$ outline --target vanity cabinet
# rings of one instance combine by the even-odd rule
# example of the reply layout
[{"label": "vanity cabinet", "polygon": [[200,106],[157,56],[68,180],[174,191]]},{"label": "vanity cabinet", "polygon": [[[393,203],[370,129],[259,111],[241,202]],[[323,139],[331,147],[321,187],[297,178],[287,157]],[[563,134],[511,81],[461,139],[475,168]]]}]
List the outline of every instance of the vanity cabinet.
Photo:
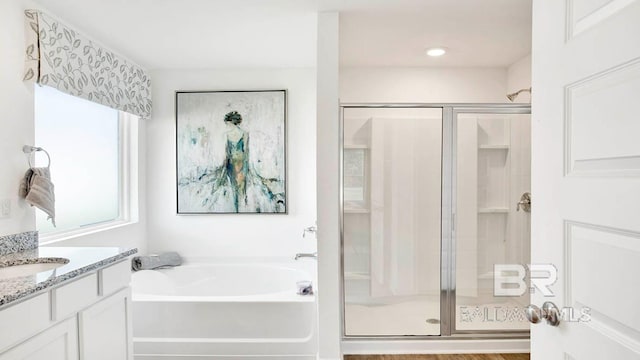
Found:
[{"label": "vanity cabinet", "polygon": [[0,356],[0,360],[16,360],[20,359],[29,360],[79,360],[78,352],[77,321],[72,317],[49,328],[37,335],[5,352]]},{"label": "vanity cabinet", "polygon": [[126,260],[81,276],[76,279],[0,311],[0,360],[118,360],[133,359],[132,346],[130,273],[130,263]]}]

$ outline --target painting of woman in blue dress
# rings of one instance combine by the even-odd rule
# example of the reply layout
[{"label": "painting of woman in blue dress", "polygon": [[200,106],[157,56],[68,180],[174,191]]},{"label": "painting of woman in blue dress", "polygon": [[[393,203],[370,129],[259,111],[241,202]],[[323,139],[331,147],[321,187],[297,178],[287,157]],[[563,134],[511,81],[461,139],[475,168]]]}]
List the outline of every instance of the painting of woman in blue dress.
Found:
[{"label": "painting of woman in blue dress", "polygon": [[[225,93],[227,99],[222,109],[227,110],[234,107],[245,109],[254,122],[253,127],[246,124],[242,113],[237,110],[228,111],[214,125],[215,119],[204,116],[205,121],[197,115],[203,111],[193,111],[192,105],[200,104],[198,101],[185,102],[190,105],[184,113],[184,122],[180,123],[180,111],[178,116],[178,213],[286,213],[286,202],[284,180],[284,138],[277,135],[284,134],[284,126],[271,128],[274,112],[279,115],[278,102],[273,102],[267,94],[250,102],[245,93],[235,97]],[[214,113],[221,113],[217,106],[213,106]],[[263,114],[261,121],[258,114]]]}]

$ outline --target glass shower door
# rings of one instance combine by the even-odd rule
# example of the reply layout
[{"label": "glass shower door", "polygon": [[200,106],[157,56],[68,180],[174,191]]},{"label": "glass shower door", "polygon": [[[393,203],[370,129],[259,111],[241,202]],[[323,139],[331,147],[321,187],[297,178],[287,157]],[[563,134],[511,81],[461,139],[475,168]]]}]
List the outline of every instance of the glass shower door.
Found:
[{"label": "glass shower door", "polygon": [[344,302],[344,335],[349,336],[403,336],[440,334],[440,281],[442,190],[442,108],[366,108],[348,107],[343,109],[343,169],[342,198]]},{"label": "glass shower door", "polygon": [[455,251],[456,255],[455,278],[455,332],[500,332],[516,330],[529,331],[529,324],[524,315],[524,308],[529,302],[528,287],[505,290],[495,286],[495,276],[500,276],[500,265],[507,265],[512,269],[529,264],[530,254],[530,227],[531,133],[529,109],[519,111],[485,112],[454,112],[456,138],[455,153]]}]

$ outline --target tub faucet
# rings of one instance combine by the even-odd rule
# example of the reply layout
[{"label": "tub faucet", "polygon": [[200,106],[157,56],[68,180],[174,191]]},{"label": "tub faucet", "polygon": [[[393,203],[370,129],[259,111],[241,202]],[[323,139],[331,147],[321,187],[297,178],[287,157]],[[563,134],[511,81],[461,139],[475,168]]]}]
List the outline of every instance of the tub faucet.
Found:
[{"label": "tub faucet", "polygon": [[308,233],[317,233],[317,227],[315,226],[311,226],[304,228],[303,233],[303,238],[307,236],[305,235]]},{"label": "tub faucet", "polygon": [[313,252],[315,253],[297,253],[295,256],[294,260],[298,260],[301,258],[312,258],[317,259],[317,252]]}]

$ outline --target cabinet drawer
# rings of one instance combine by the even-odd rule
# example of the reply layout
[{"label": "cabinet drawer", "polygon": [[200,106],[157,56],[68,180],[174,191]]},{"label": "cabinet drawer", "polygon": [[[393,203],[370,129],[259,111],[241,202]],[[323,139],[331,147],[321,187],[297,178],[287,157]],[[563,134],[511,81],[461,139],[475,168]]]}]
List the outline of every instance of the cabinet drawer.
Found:
[{"label": "cabinet drawer", "polygon": [[49,310],[49,294],[45,293],[24,301],[0,311],[0,340],[0,354],[9,347],[41,331],[49,326],[50,317]]},{"label": "cabinet drawer", "polygon": [[100,281],[100,288],[99,290],[101,295],[106,296],[116,292],[117,291],[128,286],[131,278],[131,262],[126,260],[110,266],[99,271]]},{"label": "cabinet drawer", "polygon": [[72,315],[77,312],[98,301],[98,287],[97,274],[95,273],[74,281],[68,284],[52,290],[52,307],[53,311],[52,318],[55,321],[61,320],[68,316]]}]

